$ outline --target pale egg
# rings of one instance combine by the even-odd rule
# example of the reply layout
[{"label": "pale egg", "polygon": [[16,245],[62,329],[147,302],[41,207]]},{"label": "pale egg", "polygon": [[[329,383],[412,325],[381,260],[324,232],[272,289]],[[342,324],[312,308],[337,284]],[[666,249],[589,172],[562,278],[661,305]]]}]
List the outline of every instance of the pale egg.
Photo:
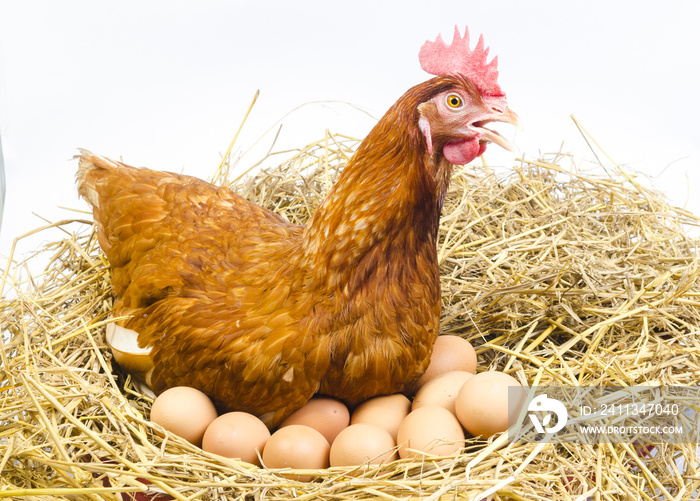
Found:
[{"label": "pale egg", "polygon": [[117,325],[113,323],[109,323],[106,328],[106,341],[112,352],[115,361],[126,371],[144,377],[153,367],[153,363],[150,357],[151,347],[144,348],[138,347],[138,333],[132,330]]},{"label": "pale egg", "polygon": [[207,395],[194,388],[181,386],[167,389],[156,398],[152,406],[150,416],[151,420],[167,430],[197,446],[201,445],[202,439],[207,428],[217,417],[217,412],[214,405]]},{"label": "pale egg", "polygon": [[425,383],[445,373],[455,371],[463,371],[472,373],[476,373],[477,360],[476,353],[470,342],[461,337],[452,335],[440,335],[434,344],[433,349],[428,367],[416,384],[415,391],[419,390]]},{"label": "pale egg", "polygon": [[399,457],[404,458],[420,458],[425,455],[440,456],[449,456],[458,452],[464,445],[465,436],[462,427],[454,414],[442,407],[434,406],[425,406],[412,411],[403,421],[398,431],[397,443],[399,447]]},{"label": "pale egg", "polygon": [[381,396],[372,398],[362,403],[356,408],[352,414],[350,424],[355,424],[362,423],[377,426],[384,429],[396,440],[399,427],[401,423],[408,414],[411,408],[411,402],[404,394],[393,394],[391,395]]},{"label": "pale egg", "polygon": [[[487,371],[475,375],[467,380],[462,386],[458,394],[455,404],[456,415],[463,426],[472,436],[486,438],[496,433],[507,431],[510,422],[514,422],[526,399],[526,391],[515,378],[502,372],[494,371]],[[509,390],[512,386],[511,394],[509,399]]]},{"label": "pale egg", "polygon": [[[308,426],[292,424],[279,429],[275,431],[265,445],[263,452],[263,463],[266,468],[319,469],[328,468],[330,445],[323,435],[318,431]],[[283,476],[301,481],[311,481],[314,476],[306,475],[301,476],[281,473]]]},{"label": "pale egg", "polygon": [[270,433],[266,425],[257,417],[249,413],[235,411],[221,415],[211,423],[204,434],[202,441],[202,450],[230,458],[237,458],[252,464],[260,465],[259,455],[261,455],[265,445],[270,437]]},{"label": "pale egg", "polygon": [[348,426],[350,421],[350,414],[345,404],[337,399],[326,397],[313,397],[302,407],[293,413],[281,423],[280,428],[294,424],[308,426],[318,431],[325,437],[329,444],[332,444],[334,439],[340,431]]},{"label": "pale egg", "polygon": [[391,462],[398,458],[393,437],[385,429],[369,424],[360,423],[351,425],[340,432],[333,443],[330,450],[330,466],[357,466],[365,463],[376,464]]},{"label": "pale egg", "polygon": [[425,383],[416,394],[411,405],[413,410],[426,406],[436,406],[443,407],[455,414],[455,402],[459,391],[462,385],[475,374],[463,371],[453,371],[441,375]]}]

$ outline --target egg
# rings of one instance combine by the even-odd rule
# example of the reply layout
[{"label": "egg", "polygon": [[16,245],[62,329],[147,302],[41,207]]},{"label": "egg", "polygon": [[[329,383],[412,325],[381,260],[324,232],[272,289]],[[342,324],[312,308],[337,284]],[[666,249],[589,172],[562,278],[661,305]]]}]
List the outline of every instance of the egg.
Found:
[{"label": "egg", "polygon": [[202,450],[223,456],[240,459],[251,464],[260,465],[258,454],[262,454],[265,445],[270,437],[270,433],[266,425],[257,417],[249,413],[234,411],[222,415],[215,419],[207,428],[202,440]]},{"label": "egg", "polygon": [[[460,389],[455,404],[456,415],[463,426],[472,436],[486,438],[496,433],[507,431],[510,422],[514,422],[526,398],[526,391],[515,378],[502,372],[494,371],[487,371],[475,375],[467,380]],[[509,387],[515,387],[519,388],[515,397],[511,395],[511,401],[509,406]]]},{"label": "egg", "polygon": [[365,463],[374,464],[388,463],[397,459],[396,444],[392,436],[383,428],[368,424],[359,423],[351,425],[340,432],[331,446],[330,451],[330,466],[357,466]]},{"label": "egg", "polygon": [[109,323],[106,328],[105,336],[106,341],[112,352],[115,361],[127,372],[139,374],[145,376],[153,367],[153,362],[150,357],[151,348],[142,348],[138,346],[138,332],[117,325],[113,323]]},{"label": "egg", "polygon": [[[319,469],[327,468],[329,464],[330,445],[324,436],[318,431],[308,426],[293,424],[280,428],[274,432],[266,444],[263,451],[263,465],[268,468]],[[283,474],[283,476],[301,481],[310,481],[314,477],[307,475],[293,475]]]},{"label": "egg", "polygon": [[413,410],[426,406],[437,406],[445,408],[454,414],[455,412],[455,403],[459,390],[466,380],[472,377],[474,374],[464,371],[453,371],[441,375],[425,383],[416,394],[411,405]]},{"label": "egg", "polygon": [[452,335],[439,335],[434,345],[429,364],[426,370],[416,384],[416,392],[427,382],[445,373],[453,371],[464,371],[472,373],[476,373],[477,360],[476,353],[470,342],[461,337]]},{"label": "egg", "polygon": [[181,386],[167,389],[156,398],[152,406],[150,416],[151,420],[167,430],[197,446],[201,445],[203,436],[207,428],[217,417],[217,412],[214,405],[207,395],[194,388]]},{"label": "egg", "polygon": [[314,397],[308,401],[305,405],[293,413],[281,423],[280,428],[290,425],[295,424],[308,426],[318,431],[325,437],[329,444],[331,444],[339,432],[348,426],[350,421],[350,414],[344,403],[336,399],[328,397]]},{"label": "egg", "polygon": [[462,427],[454,414],[442,407],[434,406],[425,406],[417,409],[408,414],[399,427],[397,441],[399,448],[399,457],[404,458],[420,458],[425,455],[442,456],[448,456],[457,453],[464,445],[465,436]]},{"label": "egg", "polygon": [[411,407],[411,402],[404,394],[394,394],[392,395],[380,396],[369,399],[359,405],[352,414],[350,422],[351,425],[361,423],[374,425],[384,429],[396,440],[399,427],[401,423],[408,414]]}]

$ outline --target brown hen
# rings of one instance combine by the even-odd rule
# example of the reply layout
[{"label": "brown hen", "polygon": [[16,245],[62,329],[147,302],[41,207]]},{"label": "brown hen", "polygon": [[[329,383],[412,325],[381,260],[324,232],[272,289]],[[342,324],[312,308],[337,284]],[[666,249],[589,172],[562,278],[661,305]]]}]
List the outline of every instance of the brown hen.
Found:
[{"label": "brown hen", "polygon": [[272,428],[317,392],[336,397],[352,405],[373,396],[404,391],[425,371],[439,327],[440,289],[436,249],[438,220],[454,163],[466,163],[482,153],[489,141],[511,149],[510,143],[483,126],[492,120],[518,124],[496,82],[495,60],[487,65],[482,39],[473,51],[457,29],[452,45],[427,41],[420,54],[422,67],[437,76],[408,90],[391,108],[366,137],[306,226],[297,226],[223,188],[187,176],[130,167],[86,152],[79,156],[78,192],[92,205],[100,243],[113,269],[114,316],[129,318],[120,324],[138,334],[138,345],[151,348],[152,367],[145,377],[156,393],[177,385],[195,386],[210,396],[220,411],[243,410],[258,415]]}]

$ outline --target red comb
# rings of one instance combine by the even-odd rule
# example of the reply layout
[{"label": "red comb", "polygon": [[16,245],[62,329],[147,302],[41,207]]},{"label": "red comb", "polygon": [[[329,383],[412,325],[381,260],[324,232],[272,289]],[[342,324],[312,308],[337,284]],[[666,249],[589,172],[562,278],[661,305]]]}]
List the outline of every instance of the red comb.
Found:
[{"label": "red comb", "polygon": [[434,42],[426,41],[419,53],[419,58],[422,69],[431,74],[438,76],[453,75],[457,74],[466,77],[476,85],[481,92],[495,96],[500,96],[504,95],[497,82],[498,75],[497,64],[497,56],[487,63],[489,49],[484,47],[483,35],[481,35],[474,50],[470,49],[468,28],[465,28],[464,38],[460,34],[459,29],[456,25],[452,44],[447,46],[439,34]]}]

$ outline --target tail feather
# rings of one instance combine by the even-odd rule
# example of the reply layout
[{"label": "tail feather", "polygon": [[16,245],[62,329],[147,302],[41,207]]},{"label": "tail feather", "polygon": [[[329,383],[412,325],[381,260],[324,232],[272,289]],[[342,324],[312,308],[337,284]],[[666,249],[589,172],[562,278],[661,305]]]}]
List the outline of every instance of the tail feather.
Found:
[{"label": "tail feather", "polygon": [[85,149],[79,149],[81,154],[73,157],[80,160],[76,177],[78,192],[93,208],[99,210],[100,206],[99,194],[96,188],[96,179],[100,177],[95,171],[114,170],[119,168],[119,164],[104,157],[96,155]]},{"label": "tail feather", "polygon": [[[277,238],[297,231],[296,227],[275,214],[251,203],[229,190],[186,175],[134,167],[81,150],[78,158],[77,188],[80,195],[92,206],[98,242],[109,260],[113,270],[113,290],[120,296],[137,276],[143,283],[138,285],[140,296],[157,297],[164,290],[180,280],[177,276],[187,255],[198,255],[191,260],[212,261],[208,249],[215,248],[228,249],[221,254],[236,252],[238,247],[257,245],[265,238]],[[173,278],[163,287],[165,271],[171,271]],[[146,294],[156,281],[160,284],[156,292]]]},{"label": "tail feather", "polygon": [[133,167],[81,149],[80,154],[75,156],[79,161],[76,177],[78,193],[92,206],[99,244],[112,260],[115,257],[108,252],[116,245],[122,244],[130,237],[134,236],[145,222],[161,220],[167,212],[167,204],[160,196],[158,189],[159,180],[173,175]]}]

